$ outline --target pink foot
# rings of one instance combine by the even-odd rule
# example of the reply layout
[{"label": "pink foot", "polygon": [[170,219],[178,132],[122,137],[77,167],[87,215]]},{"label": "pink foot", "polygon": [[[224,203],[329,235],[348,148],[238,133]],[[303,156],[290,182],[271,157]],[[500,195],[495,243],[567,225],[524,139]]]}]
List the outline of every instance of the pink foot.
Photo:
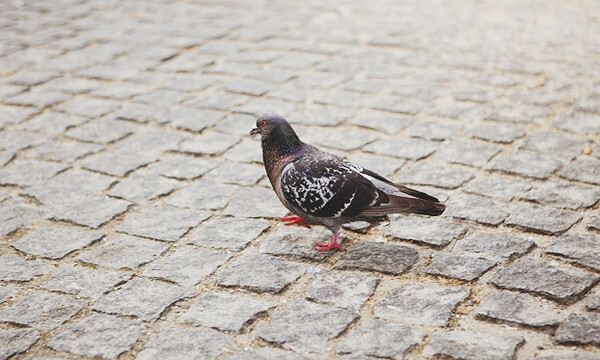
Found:
[{"label": "pink foot", "polygon": [[283,217],[279,218],[280,221],[284,221],[286,226],[290,226],[296,224],[303,226],[310,229],[311,227],[309,224],[304,221],[301,217],[297,216],[289,216],[287,217]]},{"label": "pink foot", "polygon": [[324,252],[329,251],[333,249],[337,249],[340,251],[344,251],[343,247],[337,243],[337,239],[340,233],[338,231],[338,233],[334,235],[330,243],[328,244],[321,243],[315,242],[315,244],[317,247],[317,251],[322,252]]}]

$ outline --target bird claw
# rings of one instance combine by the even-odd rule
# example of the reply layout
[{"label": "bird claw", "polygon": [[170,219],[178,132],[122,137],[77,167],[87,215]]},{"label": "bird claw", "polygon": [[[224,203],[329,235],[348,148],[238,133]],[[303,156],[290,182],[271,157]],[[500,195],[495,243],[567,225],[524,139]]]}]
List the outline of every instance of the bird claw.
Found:
[{"label": "bird claw", "polygon": [[331,251],[329,250],[336,249],[340,251],[344,251],[344,249],[341,245],[337,243],[337,239],[339,235],[339,231],[338,233],[334,235],[330,243],[328,244],[323,243],[315,242],[315,244],[317,247],[317,251],[322,252]]},{"label": "bird claw", "polygon": [[290,216],[286,217],[282,217],[278,219],[281,221],[284,221],[286,226],[289,226],[297,224],[301,226],[303,226],[310,229],[311,227],[309,224],[304,221],[301,217],[297,216]]}]

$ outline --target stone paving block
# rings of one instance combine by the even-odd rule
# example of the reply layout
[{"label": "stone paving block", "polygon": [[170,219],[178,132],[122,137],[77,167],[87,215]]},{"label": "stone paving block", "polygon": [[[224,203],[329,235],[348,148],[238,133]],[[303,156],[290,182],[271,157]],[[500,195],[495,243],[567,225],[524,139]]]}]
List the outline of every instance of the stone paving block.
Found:
[{"label": "stone paving block", "polygon": [[189,235],[189,243],[200,246],[238,250],[242,249],[250,242],[255,239],[269,227],[269,223],[265,220],[230,217],[220,217],[210,219],[196,229],[192,230]]},{"label": "stone paving block", "polygon": [[600,236],[590,233],[569,233],[553,240],[545,250],[547,253],[566,258],[568,261],[594,269],[592,270],[600,271]]},{"label": "stone paving block", "polygon": [[229,110],[244,102],[243,97],[229,93],[217,92],[206,94],[202,94],[187,101],[185,103],[186,106],[203,109]]},{"label": "stone paving block", "polygon": [[102,144],[110,143],[121,139],[134,132],[134,128],[129,122],[107,118],[100,118],[86,123],[67,131],[66,134],[69,137],[77,140]]},{"label": "stone paving block", "polygon": [[270,190],[259,188],[242,189],[234,194],[228,205],[223,211],[223,214],[241,217],[262,217],[271,218],[285,215],[287,211],[280,202],[272,190]]},{"label": "stone paving block", "polygon": [[240,138],[236,136],[226,135],[214,133],[203,133],[203,134],[186,140],[179,144],[179,146],[175,149],[180,152],[203,155],[215,155],[224,152],[239,142]]},{"label": "stone paving block", "polygon": [[87,157],[80,162],[82,167],[89,170],[115,176],[122,177],[131,171],[155,161],[159,159],[161,154],[153,149],[151,151],[123,150],[113,148],[110,150],[101,152]]},{"label": "stone paving block", "polygon": [[472,281],[478,278],[496,264],[496,262],[488,260],[450,254],[444,253],[435,253],[431,259],[431,263],[426,266],[423,270],[426,274],[437,275],[467,281]]},{"label": "stone paving block", "polygon": [[566,316],[564,313],[548,300],[540,299],[529,295],[505,291],[498,291],[487,296],[482,300],[475,313],[479,318],[504,321],[537,328],[557,326]]},{"label": "stone paving block", "polygon": [[508,225],[520,227],[530,231],[553,235],[559,234],[569,229],[570,227],[581,219],[581,214],[556,209],[548,206],[542,206],[525,203],[519,203],[510,209],[510,213],[505,222]]},{"label": "stone paving block", "polygon": [[247,164],[232,162],[225,162],[203,176],[203,180],[216,183],[220,183],[233,184],[245,186],[253,185],[265,175],[265,171],[263,167],[255,164]]},{"label": "stone paving block", "polygon": [[129,271],[118,271],[98,269],[92,269],[87,267],[77,266],[63,266],[52,275],[41,287],[46,290],[55,291],[87,298],[96,299],[116,286],[129,280],[134,274]]},{"label": "stone paving block", "polygon": [[241,332],[246,324],[254,320],[261,314],[276,306],[275,303],[255,298],[245,295],[232,294],[224,292],[210,292],[201,294],[190,308],[179,320],[179,322],[188,323],[215,328],[222,331],[226,331]]},{"label": "stone paving block", "polygon": [[166,206],[159,205],[145,209],[138,213],[127,215],[124,220],[117,228],[117,230],[131,235],[136,235],[149,238],[171,242],[175,242],[191,229],[196,226],[211,215],[208,211],[197,210],[179,209]]},{"label": "stone paving block", "polygon": [[375,307],[374,314],[377,317],[406,323],[427,325],[434,326],[443,326],[447,325],[453,310],[457,307],[459,303],[465,300],[469,297],[470,292],[469,288],[460,286],[445,286],[426,284],[416,284],[412,285],[408,284],[394,290],[378,301]]},{"label": "stone paving block", "polygon": [[402,97],[388,97],[384,98],[374,98],[368,102],[367,100],[367,105],[371,108],[388,112],[405,114],[414,115],[418,114],[425,106],[423,102],[419,100]]},{"label": "stone paving block", "polygon": [[263,160],[261,152],[261,147],[259,142],[255,140],[251,139],[245,139],[229,150],[223,155],[225,159],[232,161],[240,162],[245,163],[261,163]]},{"label": "stone paving block", "polygon": [[459,187],[469,180],[473,178],[474,176],[471,172],[455,166],[446,164],[438,164],[430,162],[422,162],[416,164],[409,169],[401,172],[394,181],[411,184],[424,185],[430,185],[450,189],[454,189]]},{"label": "stone paving block", "polygon": [[596,230],[600,230],[600,217],[597,217],[593,218],[588,222],[587,227],[590,229]]},{"label": "stone paving block", "polygon": [[[297,127],[297,132],[304,141],[319,147],[327,147],[340,150],[349,151],[363,147],[366,144],[371,142],[377,138],[372,132],[356,127],[351,127],[345,128],[341,127],[331,128],[323,128]],[[335,136],[340,133],[345,133],[344,137]]]},{"label": "stone paving block", "polygon": [[0,304],[6,300],[7,300],[13,297],[18,293],[17,290],[14,289],[9,287],[1,286],[0,284]]},{"label": "stone paving block", "polygon": [[234,80],[227,82],[223,85],[223,89],[230,92],[242,94],[247,95],[257,96],[261,96],[265,94],[275,86],[270,83],[258,80],[250,79],[242,79],[240,80]]},{"label": "stone paving block", "polygon": [[49,179],[58,173],[68,168],[68,165],[52,162],[33,160],[15,160],[0,170],[0,185],[9,185],[28,186],[43,182]]},{"label": "stone paving block", "polygon": [[31,326],[41,330],[50,330],[56,328],[71,318],[87,305],[87,301],[77,300],[69,296],[63,295],[41,293],[37,293],[22,298],[12,305],[0,310],[0,321],[10,322],[22,325]]},{"label": "stone paving block", "polygon": [[10,245],[16,249],[25,253],[51,259],[59,259],[74,251],[79,250],[101,239],[105,234],[95,231],[91,231],[73,227],[59,226],[61,227],[50,227],[37,229],[11,242]]},{"label": "stone paving block", "polygon": [[39,70],[35,71],[27,70],[29,71],[22,70],[9,76],[6,81],[12,84],[24,85],[28,87],[40,84],[48,81],[61,75],[57,72],[53,71],[49,71]]},{"label": "stone paving block", "polygon": [[477,126],[470,131],[472,137],[494,142],[503,143],[511,143],[517,139],[523,137],[526,133],[525,129],[520,126],[504,124],[484,123]]},{"label": "stone paving block", "polygon": [[256,360],[310,360],[311,358],[301,355],[291,351],[287,351],[275,348],[265,347],[248,347],[234,355],[231,359],[234,360],[249,360],[247,359]]},{"label": "stone paving block", "polygon": [[[260,252],[275,255],[285,255],[302,258],[316,260],[321,260],[328,256],[326,253],[316,251],[315,242],[328,242],[332,239],[332,234],[329,230],[319,227],[309,229],[298,226],[286,226],[280,223],[274,232],[270,233],[264,240],[260,247]],[[344,243],[342,238],[340,244]]]},{"label": "stone paving block", "polygon": [[526,139],[522,147],[524,149],[531,150],[551,155],[565,163],[567,163],[581,153],[581,152],[586,146],[587,141],[586,140],[564,135],[562,133],[547,131],[543,131],[534,134]]},{"label": "stone paving block", "polygon": [[470,256],[487,259],[498,262],[503,262],[508,261],[529,251],[535,244],[531,238],[526,238],[507,234],[493,233],[486,233],[482,232],[480,233],[472,234],[458,241],[452,251],[457,254]]},{"label": "stone paving block", "polygon": [[[56,107],[57,110],[66,112],[71,114],[83,116],[85,117],[96,118],[111,112],[119,108],[121,103],[117,101],[96,98],[86,97],[77,97],[65,102],[64,102]],[[95,134],[101,134],[100,132]]]},{"label": "stone paving block", "polygon": [[130,102],[123,104],[121,108],[115,111],[113,115],[117,119],[129,120],[134,121],[140,123],[148,123],[151,119],[159,117],[162,113],[162,111],[150,105]]},{"label": "stone paving block", "polygon": [[34,159],[60,162],[73,163],[78,159],[102,149],[102,146],[95,144],[71,142],[59,141],[51,141],[46,143],[42,144],[27,152],[26,156]]},{"label": "stone paving block", "polygon": [[371,242],[361,242],[347,250],[342,256],[338,262],[334,265],[334,269],[355,269],[369,271],[375,271],[387,274],[401,275],[411,267],[416,261],[418,257],[418,253],[415,249],[401,245]]},{"label": "stone paving block", "polygon": [[0,133],[0,149],[4,149],[9,150],[14,152],[43,143],[48,140],[45,137],[39,134],[33,134],[29,132],[16,130],[2,130]]},{"label": "stone paving block", "polygon": [[582,350],[560,349],[549,349],[540,351],[535,358],[537,360],[561,360],[565,359],[576,360],[600,360],[600,353]]},{"label": "stone paving block", "polygon": [[341,334],[358,317],[353,312],[325,305],[312,303],[307,301],[299,300],[288,305],[265,327],[258,332],[257,337],[286,349],[292,349],[304,353],[324,353],[331,344],[331,341]]},{"label": "stone paving block", "polygon": [[553,265],[539,260],[529,259],[524,259],[511,264],[502,269],[499,269],[492,277],[491,282],[496,286],[503,289],[512,289],[540,295],[547,297],[558,302],[571,302],[586,291],[590,289],[597,281],[598,277],[590,273],[579,270]]},{"label": "stone paving block", "polygon": [[111,359],[115,358],[121,354],[132,349],[137,341],[145,332],[145,328],[141,321],[137,320],[131,320],[103,314],[94,314],[86,318],[70,325],[65,329],[56,335],[49,339],[47,345],[56,351],[65,352],[81,356],[92,357],[99,357],[105,359]]},{"label": "stone paving block", "polygon": [[203,159],[182,155],[164,156],[159,162],[152,164],[148,167],[149,172],[153,173],[157,173],[163,176],[180,180],[190,180],[195,179],[203,175],[217,166],[219,164],[211,159]]},{"label": "stone paving block", "polygon": [[442,158],[448,162],[478,167],[484,166],[494,155],[501,151],[501,147],[496,145],[479,142],[464,140],[456,140],[445,144],[440,149],[438,153]]},{"label": "stone paving block", "polygon": [[450,122],[434,121],[419,121],[414,124],[407,130],[407,134],[413,137],[423,138],[427,140],[441,141],[449,138],[458,133],[462,130],[462,126],[459,124]]},{"label": "stone paving block", "polygon": [[400,324],[378,320],[370,320],[357,328],[351,331],[347,339],[337,347],[337,353],[349,353],[355,356],[359,356],[400,359],[405,357],[406,353],[422,341],[425,336],[425,334],[408,326]]},{"label": "stone paving block", "polygon": [[363,104],[364,100],[364,96],[356,93],[341,90],[333,93],[328,92],[324,92],[315,94],[314,98],[314,102],[326,105],[338,106],[342,108],[346,108],[359,109]]},{"label": "stone paving block", "polygon": [[422,217],[404,217],[400,216],[392,219],[384,234],[398,240],[407,240],[428,245],[437,246],[444,246],[463,235],[467,232],[467,227],[442,219],[433,219]]},{"label": "stone paving block", "polygon": [[187,208],[195,208],[211,210],[221,209],[226,206],[233,193],[237,191],[240,187],[233,185],[221,184],[202,181],[198,181],[182,189],[177,191],[166,199],[166,202],[170,205]]},{"label": "stone paving block", "polygon": [[538,203],[552,205],[558,207],[576,210],[582,207],[590,207],[600,200],[600,189],[597,187],[571,184],[567,183],[547,182],[532,189],[523,194],[522,198],[533,201]]},{"label": "stone paving block", "polygon": [[31,91],[29,92],[24,92],[11,98],[5,100],[4,102],[9,105],[26,106],[32,106],[39,109],[43,109],[47,107],[64,101],[72,96],[64,93],[48,91],[43,92],[39,91]]},{"label": "stone paving block", "polygon": [[191,328],[171,327],[156,335],[147,342],[141,352],[137,355],[136,359],[144,360],[159,359],[171,360],[186,359],[214,359],[226,352],[234,343],[233,339],[229,336],[214,330],[205,328]]},{"label": "stone paving block", "polygon": [[38,221],[48,217],[47,211],[37,206],[31,205],[19,199],[20,200],[9,200],[0,204],[0,236],[9,235],[17,230],[30,225]]},{"label": "stone paving block", "polygon": [[199,53],[185,52],[187,53],[182,53],[162,63],[158,66],[156,68],[163,71],[186,72],[193,72],[213,63],[215,59],[213,56],[207,56]]},{"label": "stone paving block", "polygon": [[586,308],[591,311],[596,311],[600,310],[600,288],[596,287],[587,298]]},{"label": "stone paving block", "polygon": [[559,129],[573,133],[585,135],[596,135],[600,134],[600,115],[578,111],[568,113],[554,122],[553,126]]},{"label": "stone paving block", "polygon": [[540,179],[546,179],[552,174],[561,166],[561,162],[552,156],[537,152],[522,150],[517,150],[505,155],[500,155],[495,158],[488,164],[487,168],[491,170],[499,170],[508,173]]},{"label": "stone paving block", "polygon": [[42,337],[38,330],[23,328],[25,329],[4,329],[0,330],[0,359],[4,360],[9,358],[14,355],[27,351],[30,348]]},{"label": "stone paving block", "polygon": [[343,308],[354,311],[358,311],[362,305],[366,302],[373,293],[379,281],[376,277],[368,276],[357,276],[350,273],[342,272],[320,272],[315,274],[314,278],[305,290],[306,298],[310,300]]},{"label": "stone paving block", "polygon": [[181,106],[172,109],[161,117],[161,122],[169,122],[170,126],[180,129],[193,131],[196,132],[200,132],[205,129],[218,123],[225,115],[222,111],[192,108]]},{"label": "stone paving block", "polygon": [[293,124],[313,125],[330,126],[336,126],[355,115],[356,111],[351,109],[342,109],[319,104],[312,104],[306,106],[305,110],[301,113],[297,112],[290,114],[286,119]]},{"label": "stone paving block", "polygon": [[193,296],[193,292],[185,289],[179,286],[167,284],[163,282],[155,281],[143,278],[134,278],[117,290],[108,294],[93,305],[92,309],[106,313],[124,316],[134,316],[146,321],[154,321],[159,318],[165,309],[174,303],[184,298]]},{"label": "stone paving block", "polygon": [[19,125],[19,130],[36,132],[50,136],[56,136],[64,133],[66,129],[75,126],[80,125],[89,120],[86,118],[63,113],[51,111],[46,111]]},{"label": "stone paving block", "polygon": [[415,121],[412,117],[405,115],[390,114],[386,112],[374,111],[358,115],[350,121],[352,124],[369,128],[393,135],[408,127]]},{"label": "stone paving block", "polygon": [[447,216],[471,220],[485,224],[496,226],[503,222],[510,214],[506,211],[505,212],[506,205],[497,203],[485,197],[470,195],[458,195],[460,196],[451,198],[446,204],[447,209],[445,215]]},{"label": "stone paving block", "polygon": [[600,314],[596,313],[571,314],[565,321],[561,323],[555,333],[554,339],[560,343],[575,344],[591,344],[596,346],[600,346]]},{"label": "stone paving block", "polygon": [[11,161],[15,157],[16,153],[12,151],[1,151],[0,149],[0,167],[4,166],[6,164]]},{"label": "stone paving block", "polygon": [[2,113],[0,116],[0,129],[6,125],[13,124],[17,124],[22,122],[29,118],[33,115],[39,112],[39,110],[32,107],[9,106],[1,105]]},{"label": "stone paving block", "polygon": [[409,159],[412,160],[417,160],[426,157],[435,152],[438,147],[438,145],[434,142],[416,139],[379,139],[363,147],[365,151],[374,153],[380,155],[384,155]]},{"label": "stone paving block", "polygon": [[348,78],[348,75],[336,74],[329,72],[313,72],[308,74],[303,74],[296,79],[293,84],[296,88],[305,89],[330,89],[335,86],[345,82]]},{"label": "stone paving block", "polygon": [[305,272],[305,266],[301,264],[286,261],[269,255],[260,254],[258,255],[243,255],[221,272],[217,281],[218,285],[226,287],[239,287],[261,293],[266,292],[277,293],[296,280]]},{"label": "stone paving block", "polygon": [[136,237],[125,235],[117,235],[109,239],[98,246],[84,251],[76,258],[85,263],[104,267],[115,268],[127,268],[134,269],[153,260],[167,249],[169,245],[160,242],[142,239]]},{"label": "stone paving block", "polygon": [[38,260],[26,260],[14,254],[7,254],[0,257],[0,280],[11,282],[22,282],[31,280],[36,277],[50,272],[53,268],[49,265]]},{"label": "stone paving block", "polygon": [[59,220],[64,220],[91,227],[96,228],[108,222],[118,215],[126,212],[132,203],[122,200],[99,196],[80,195],[74,193],[69,196],[62,199],[57,203],[48,204],[53,208],[53,218]]},{"label": "stone paving block", "polygon": [[52,79],[35,88],[39,91],[53,91],[66,93],[71,94],[78,94],[94,90],[100,88],[102,85],[102,83],[96,80],[74,77],[63,75],[63,76]]},{"label": "stone paving block", "polygon": [[474,360],[487,359],[485,360],[504,359],[513,359],[517,350],[524,342],[523,338],[516,336],[502,336],[480,332],[457,330],[453,330],[433,336],[423,350],[423,355],[427,357],[444,357]]},{"label": "stone paving block", "polygon": [[600,172],[600,159],[596,159],[590,156],[580,156],[560,171],[559,175],[564,178],[577,181],[585,182],[597,185],[600,185],[600,178],[598,175]]},{"label": "stone paving block", "polygon": [[148,201],[167,194],[178,188],[183,186],[183,184],[176,180],[159,176],[147,171],[137,171],[118,183],[107,192],[110,195],[115,197],[122,198],[137,203]]},{"label": "stone paving block", "polygon": [[136,83],[124,82],[122,83],[112,83],[108,86],[105,86],[94,90],[88,93],[88,95],[98,98],[125,100],[129,99],[134,96],[146,91],[148,91],[146,87]]},{"label": "stone paving block", "polygon": [[578,110],[591,113],[600,114],[600,93],[596,91],[593,91],[588,94],[577,101],[575,105],[575,109]]},{"label": "stone paving block", "polygon": [[212,273],[231,258],[232,253],[203,249],[198,249],[194,247],[183,247],[177,249],[175,252],[160,258],[149,265],[142,274],[143,276],[159,278],[173,282],[183,286],[192,286],[197,284]]}]

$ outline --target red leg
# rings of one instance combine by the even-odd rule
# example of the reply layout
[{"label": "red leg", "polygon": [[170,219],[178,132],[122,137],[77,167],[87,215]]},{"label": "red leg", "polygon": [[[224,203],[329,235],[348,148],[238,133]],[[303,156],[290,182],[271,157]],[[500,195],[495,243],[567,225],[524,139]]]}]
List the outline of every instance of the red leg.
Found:
[{"label": "red leg", "polygon": [[280,221],[284,221],[286,222],[285,224],[286,226],[290,226],[296,224],[309,228],[311,228],[312,227],[301,218],[297,216],[289,216],[287,217],[283,217],[279,218]]},{"label": "red leg", "polygon": [[322,252],[329,251],[333,249],[337,249],[340,251],[344,251],[343,247],[337,243],[338,235],[339,237],[340,232],[338,232],[338,233],[334,235],[330,243],[328,244],[321,243],[315,242],[315,245],[317,245],[317,251]]}]

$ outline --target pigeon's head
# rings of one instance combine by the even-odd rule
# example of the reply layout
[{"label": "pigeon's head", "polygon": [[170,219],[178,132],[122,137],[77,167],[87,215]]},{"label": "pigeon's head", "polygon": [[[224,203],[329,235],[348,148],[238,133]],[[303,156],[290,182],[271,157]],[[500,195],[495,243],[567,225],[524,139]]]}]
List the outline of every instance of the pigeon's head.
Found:
[{"label": "pigeon's head", "polygon": [[266,114],[260,116],[256,121],[256,127],[250,131],[250,135],[261,134],[261,138],[265,139],[268,138],[297,138],[297,137],[294,131],[287,121],[282,117],[278,115],[272,114]]}]

